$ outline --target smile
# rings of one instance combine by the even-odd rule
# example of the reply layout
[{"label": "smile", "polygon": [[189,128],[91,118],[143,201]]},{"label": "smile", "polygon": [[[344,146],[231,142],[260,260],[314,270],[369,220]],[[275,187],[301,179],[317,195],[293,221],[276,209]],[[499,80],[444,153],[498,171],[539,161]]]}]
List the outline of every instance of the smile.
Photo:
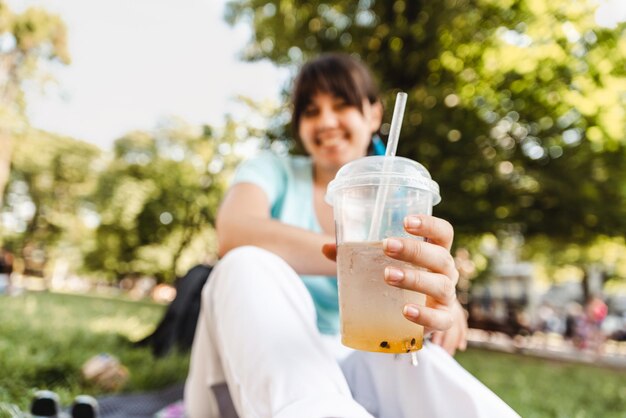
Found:
[{"label": "smile", "polygon": [[323,138],[317,137],[315,140],[315,144],[318,146],[325,148],[330,147],[328,148],[333,148],[339,146],[344,143],[346,142],[346,138],[343,136],[338,136],[340,135],[336,136]]}]

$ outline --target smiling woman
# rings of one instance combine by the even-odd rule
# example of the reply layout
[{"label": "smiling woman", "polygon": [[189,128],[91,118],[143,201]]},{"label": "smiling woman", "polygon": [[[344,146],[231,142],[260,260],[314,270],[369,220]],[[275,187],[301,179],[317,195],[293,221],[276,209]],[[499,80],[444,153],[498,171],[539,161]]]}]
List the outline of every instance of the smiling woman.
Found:
[{"label": "smiling woman", "polygon": [[[371,143],[373,134],[379,131],[382,121],[382,105],[378,97],[377,88],[368,72],[354,60],[342,55],[331,55],[324,59],[317,60],[315,65],[309,64],[304,65],[295,84],[293,122],[294,132],[300,140],[308,154],[316,161],[314,175],[316,182],[323,185],[332,179],[339,168],[349,161],[365,155]],[[348,73],[352,77],[344,77]]]},{"label": "smiling woman", "polygon": [[[408,327],[423,325],[437,343],[427,343],[417,355],[420,367],[413,367],[407,357],[350,350],[340,344],[337,266],[321,252],[324,244],[334,243],[335,229],[332,207],[324,201],[327,186],[342,165],[365,156],[381,124],[382,108],[367,68],[355,58],[344,54],[326,54],[305,63],[295,81],[292,125],[309,156],[282,156],[264,153],[241,164],[218,213],[217,225],[220,259],[203,291],[202,308],[194,340],[185,396],[186,413],[193,418],[225,415],[224,403],[217,399],[213,386],[223,388],[226,382],[232,402],[226,404],[240,416],[381,417],[411,416],[418,409],[426,416],[517,417],[505,403],[464,370],[448,355],[465,346],[466,321],[453,290],[458,275],[449,252],[454,232],[449,222],[425,214],[413,222],[398,220],[398,230],[429,239],[425,242],[412,239],[390,240],[379,248],[389,258],[401,262],[406,281],[380,266],[380,287],[394,286],[414,295],[425,294],[429,303],[416,306],[413,298],[397,308],[398,320]],[[383,350],[390,346],[387,341],[377,342]]]},{"label": "smiling woman", "polygon": [[315,177],[325,176],[322,172],[326,171],[333,176],[339,168],[356,157],[365,155],[371,141],[371,136],[380,124],[382,113],[380,102],[371,104],[367,101],[363,101],[361,110],[347,103],[345,99],[333,96],[327,93],[318,93],[307,106],[300,119],[298,129],[300,138],[306,151],[318,160],[316,167]]}]

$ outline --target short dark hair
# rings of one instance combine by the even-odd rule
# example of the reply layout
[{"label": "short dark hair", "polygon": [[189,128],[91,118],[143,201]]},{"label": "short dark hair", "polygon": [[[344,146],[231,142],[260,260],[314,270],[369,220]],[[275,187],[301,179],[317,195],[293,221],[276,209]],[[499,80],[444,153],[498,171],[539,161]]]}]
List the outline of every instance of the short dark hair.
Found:
[{"label": "short dark hair", "polygon": [[304,64],[295,80],[292,101],[293,106],[292,121],[293,134],[298,137],[299,124],[303,113],[315,95],[319,93],[327,93],[342,98],[349,106],[356,106],[362,113],[363,109],[363,100],[366,99],[372,104],[376,103],[379,99],[378,87],[366,66],[360,61],[350,55],[337,53],[327,53]]}]

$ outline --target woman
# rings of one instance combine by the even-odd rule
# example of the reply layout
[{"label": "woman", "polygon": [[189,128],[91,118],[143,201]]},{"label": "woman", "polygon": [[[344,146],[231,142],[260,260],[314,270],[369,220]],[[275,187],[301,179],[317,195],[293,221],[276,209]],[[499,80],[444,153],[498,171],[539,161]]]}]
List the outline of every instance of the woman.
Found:
[{"label": "woman", "polygon": [[[420,367],[412,367],[404,356],[358,352],[341,346],[338,336],[338,308],[336,274],[332,208],[324,202],[326,188],[341,166],[368,153],[382,120],[382,106],[370,74],[361,63],[346,55],[325,55],[304,65],[294,84],[292,125],[308,156],[281,158],[268,152],[241,165],[219,211],[217,222],[220,260],[203,291],[203,306],[195,337],[185,396],[186,410],[191,418],[224,416],[223,402],[215,388],[225,381],[239,417],[361,417],[448,416],[462,410],[464,416],[516,416],[505,404],[456,364],[444,351],[428,343],[419,353]],[[407,320],[423,325],[427,333],[434,332],[433,338],[450,352],[465,346],[465,319],[453,291],[459,274],[449,253],[454,231],[448,222],[428,215],[407,217],[404,228],[410,233],[428,238],[428,242],[402,239],[387,239],[384,244],[386,255],[412,264],[415,268],[384,271],[387,284],[427,294],[428,306],[405,306],[403,312]],[[447,394],[459,392],[459,408],[451,409]]]}]

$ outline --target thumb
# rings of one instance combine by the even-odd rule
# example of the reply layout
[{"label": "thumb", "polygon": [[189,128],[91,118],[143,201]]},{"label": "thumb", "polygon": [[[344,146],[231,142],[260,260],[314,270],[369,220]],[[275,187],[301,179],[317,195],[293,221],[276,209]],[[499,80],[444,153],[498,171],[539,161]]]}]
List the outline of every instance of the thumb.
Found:
[{"label": "thumb", "polygon": [[322,253],[329,259],[333,261],[336,261],[337,251],[336,244],[334,243],[327,243],[322,246]]}]

